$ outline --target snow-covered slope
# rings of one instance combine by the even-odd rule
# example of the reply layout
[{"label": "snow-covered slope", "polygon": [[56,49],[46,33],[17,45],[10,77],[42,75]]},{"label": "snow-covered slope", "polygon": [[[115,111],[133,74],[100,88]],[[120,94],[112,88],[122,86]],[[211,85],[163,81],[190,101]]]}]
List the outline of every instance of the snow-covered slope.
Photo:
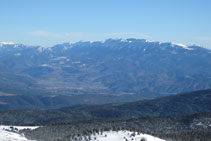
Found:
[{"label": "snow-covered slope", "polygon": [[30,141],[28,140],[23,136],[17,133],[12,132],[8,131],[7,131],[0,129],[0,140],[3,141]]},{"label": "snow-covered slope", "polygon": [[1,125],[0,128],[0,140],[3,141],[30,141],[24,137],[25,136],[18,133],[20,129],[21,130],[26,129],[30,129],[32,130],[38,128],[38,126],[5,126]]},{"label": "snow-covered slope", "polygon": [[161,139],[160,139],[156,137],[150,136],[152,135],[142,134],[137,132],[123,131],[106,131],[108,132],[103,132],[102,134],[100,133],[95,135],[91,135],[91,140],[90,139],[90,138],[88,139],[91,141],[96,141],[94,140],[103,141],[126,141],[124,140],[131,141],[143,141],[141,140],[146,141],[166,141]]}]

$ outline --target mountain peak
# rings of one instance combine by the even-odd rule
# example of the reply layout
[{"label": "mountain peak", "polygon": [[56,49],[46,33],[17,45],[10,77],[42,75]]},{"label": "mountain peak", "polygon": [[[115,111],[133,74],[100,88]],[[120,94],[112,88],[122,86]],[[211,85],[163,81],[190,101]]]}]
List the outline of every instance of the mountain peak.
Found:
[{"label": "mountain peak", "polygon": [[14,45],[16,43],[10,42],[0,42],[0,46],[7,45]]}]

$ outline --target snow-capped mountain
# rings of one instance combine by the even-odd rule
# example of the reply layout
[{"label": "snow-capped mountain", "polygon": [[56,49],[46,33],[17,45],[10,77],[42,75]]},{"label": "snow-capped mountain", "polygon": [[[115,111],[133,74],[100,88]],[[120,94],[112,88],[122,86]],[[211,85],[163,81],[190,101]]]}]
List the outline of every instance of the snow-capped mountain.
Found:
[{"label": "snow-capped mountain", "polygon": [[141,94],[151,96],[157,96],[166,95],[188,91],[211,88],[211,51],[202,47],[194,45],[188,46],[176,43],[164,43],[142,39],[108,39],[104,41],[82,41],[74,43],[69,43],[59,44],[48,48],[37,46],[28,46],[20,44],[8,43],[0,43],[0,91],[18,94],[28,93],[68,94],[113,94],[117,95],[130,94]]}]

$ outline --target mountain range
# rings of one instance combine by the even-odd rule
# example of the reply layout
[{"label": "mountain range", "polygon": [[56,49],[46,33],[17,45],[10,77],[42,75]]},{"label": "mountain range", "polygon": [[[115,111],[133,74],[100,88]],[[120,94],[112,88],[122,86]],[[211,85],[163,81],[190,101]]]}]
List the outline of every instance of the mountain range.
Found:
[{"label": "mountain range", "polygon": [[139,99],[165,96],[180,93],[211,88],[211,50],[196,45],[188,46],[169,42],[164,43],[142,39],[134,39],[108,39],[104,41],[81,41],[74,43],[69,43],[59,44],[52,47],[30,46],[5,42],[0,43],[0,105],[8,103],[2,99],[12,98],[12,96],[18,96],[23,95],[27,96],[38,95],[43,97],[90,95],[113,96],[127,96],[129,97],[138,95]]}]

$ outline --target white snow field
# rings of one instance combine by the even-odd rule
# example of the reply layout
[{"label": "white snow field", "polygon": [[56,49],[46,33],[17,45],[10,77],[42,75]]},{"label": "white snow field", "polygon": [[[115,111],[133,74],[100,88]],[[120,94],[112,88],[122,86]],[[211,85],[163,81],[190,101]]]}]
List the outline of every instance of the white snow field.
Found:
[{"label": "white snow field", "polygon": [[0,140],[3,141],[30,141],[28,140],[23,136],[19,135],[21,134],[10,132],[12,131],[8,131],[2,130],[0,128]]},{"label": "white snow field", "polygon": [[[94,134],[90,136],[91,138],[87,137],[85,137],[91,141],[166,141],[161,139],[160,139],[156,137],[150,135],[138,133],[139,132],[123,131],[105,131],[105,132],[97,134],[94,135]],[[40,126],[0,126],[0,141],[32,141],[25,138],[24,135],[21,135],[18,133],[19,130],[27,129],[29,129],[33,130],[39,127]],[[15,128],[18,129],[14,131],[14,127]],[[82,141],[84,140],[85,141],[85,138],[83,138]]]},{"label": "white snow field", "polygon": [[34,130],[35,129],[39,127],[40,126],[8,126],[0,125],[0,141],[30,141],[23,136],[25,135],[20,135],[18,132],[19,130],[28,129]]},{"label": "white snow field", "polygon": [[123,131],[117,131],[119,132],[113,131],[106,131],[101,134],[93,135],[91,137],[91,141],[127,141],[125,140],[132,141],[141,141],[142,138],[143,140],[144,141],[166,141],[153,136],[145,134],[138,134],[137,132]]}]

